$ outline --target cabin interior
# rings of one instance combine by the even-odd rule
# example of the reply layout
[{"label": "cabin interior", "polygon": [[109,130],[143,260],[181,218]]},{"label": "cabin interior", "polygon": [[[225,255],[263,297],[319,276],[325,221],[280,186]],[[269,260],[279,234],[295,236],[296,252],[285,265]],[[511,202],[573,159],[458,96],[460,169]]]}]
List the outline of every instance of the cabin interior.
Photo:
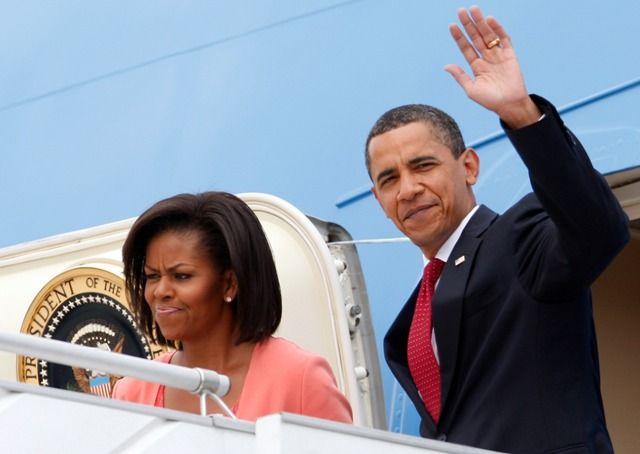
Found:
[{"label": "cabin interior", "polygon": [[594,301],[594,316],[596,324],[601,372],[601,384],[608,428],[617,452],[635,452],[640,444],[640,435],[638,431],[638,422],[640,418],[640,333],[640,323],[640,167],[614,174],[606,177],[630,219],[631,240],[628,244],[596,282],[592,288]]}]

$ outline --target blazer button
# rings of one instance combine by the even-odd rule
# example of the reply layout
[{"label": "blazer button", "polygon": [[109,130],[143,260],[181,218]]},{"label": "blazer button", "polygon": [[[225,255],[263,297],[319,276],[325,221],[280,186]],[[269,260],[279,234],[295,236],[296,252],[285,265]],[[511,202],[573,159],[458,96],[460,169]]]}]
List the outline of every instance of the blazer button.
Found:
[{"label": "blazer button", "polygon": [[438,435],[437,438],[438,441],[446,441],[447,439],[447,438],[446,434],[442,433]]}]

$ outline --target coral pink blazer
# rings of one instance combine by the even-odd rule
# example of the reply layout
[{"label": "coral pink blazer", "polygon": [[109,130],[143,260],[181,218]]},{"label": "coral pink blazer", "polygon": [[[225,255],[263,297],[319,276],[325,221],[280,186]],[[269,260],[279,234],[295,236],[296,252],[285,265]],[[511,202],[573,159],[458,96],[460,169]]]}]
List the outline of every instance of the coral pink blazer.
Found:
[{"label": "coral pink blazer", "polygon": [[[348,423],[352,422],[351,408],[346,398],[337,388],[334,376],[328,363],[325,359],[302,349],[295,344],[282,338],[270,337],[256,345],[253,351],[242,391],[232,410],[239,419],[254,421],[259,417],[273,413],[288,412]],[[125,377],[118,381],[114,387],[112,397],[116,399],[157,406],[164,407],[164,385],[146,382],[130,377]],[[156,361],[169,363],[174,352],[170,352],[157,357]]]}]

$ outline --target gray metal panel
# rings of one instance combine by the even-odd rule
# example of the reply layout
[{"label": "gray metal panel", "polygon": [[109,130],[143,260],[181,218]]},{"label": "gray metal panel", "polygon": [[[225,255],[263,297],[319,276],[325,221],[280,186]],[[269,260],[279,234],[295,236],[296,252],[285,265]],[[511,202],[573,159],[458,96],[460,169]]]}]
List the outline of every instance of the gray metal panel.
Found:
[{"label": "gray metal panel", "polygon": [[[344,297],[345,310],[349,324],[352,348],[357,366],[366,369],[366,377],[359,377],[359,384],[369,406],[372,419],[372,427],[379,429],[387,429],[385,413],[383,388],[375,337],[368,296],[358,253],[354,244],[348,244],[352,239],[351,235],[340,225],[308,216],[328,244],[330,252],[343,272],[339,273],[341,285]],[[339,241],[344,244],[331,244]]]}]

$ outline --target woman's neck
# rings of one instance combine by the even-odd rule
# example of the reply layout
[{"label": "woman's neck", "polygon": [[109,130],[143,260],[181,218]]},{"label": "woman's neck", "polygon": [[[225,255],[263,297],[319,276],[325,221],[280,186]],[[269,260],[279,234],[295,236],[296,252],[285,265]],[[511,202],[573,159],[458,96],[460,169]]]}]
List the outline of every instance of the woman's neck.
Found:
[{"label": "woman's neck", "polygon": [[234,336],[225,336],[224,338],[200,340],[198,341],[184,341],[182,344],[182,349],[177,352],[172,359],[172,363],[186,367],[198,367],[212,370],[225,374],[232,373],[239,368],[245,368],[249,363],[255,343],[246,342],[236,345],[233,339]]}]

